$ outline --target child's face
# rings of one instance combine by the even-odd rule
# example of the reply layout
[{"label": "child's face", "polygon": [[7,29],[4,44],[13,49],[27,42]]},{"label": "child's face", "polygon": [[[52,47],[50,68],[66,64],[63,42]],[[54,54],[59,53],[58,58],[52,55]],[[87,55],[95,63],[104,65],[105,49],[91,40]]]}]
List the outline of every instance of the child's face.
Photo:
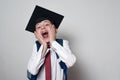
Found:
[{"label": "child's face", "polygon": [[[38,35],[41,35],[43,40],[46,42],[49,42],[50,41],[50,35],[49,34],[50,34],[50,28],[55,25],[53,24],[49,20],[44,20],[36,24],[35,29],[36,29],[36,31],[38,33]],[[54,29],[55,31],[56,29]],[[56,28],[54,27],[54,28]],[[55,32],[56,32],[56,31]],[[56,33],[55,33],[56,34]]]}]

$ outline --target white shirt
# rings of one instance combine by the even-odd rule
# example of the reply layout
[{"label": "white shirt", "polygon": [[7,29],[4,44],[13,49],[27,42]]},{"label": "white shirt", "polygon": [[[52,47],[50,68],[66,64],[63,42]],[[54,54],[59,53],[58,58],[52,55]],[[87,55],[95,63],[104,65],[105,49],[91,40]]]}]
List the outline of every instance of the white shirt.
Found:
[{"label": "white shirt", "polygon": [[[51,77],[52,79],[51,80],[63,80],[63,76],[64,74],[63,74],[63,69],[62,70],[59,63],[62,60],[66,65],[68,69],[69,67],[73,66],[73,65],[76,62],[76,57],[72,53],[69,47],[69,42],[67,40],[63,40],[63,46],[61,46],[60,44],[55,41],[54,40],[52,44],[50,49],[51,52],[50,52],[50,56],[51,56]],[[42,56],[41,53],[43,49],[43,45],[40,46],[40,49],[37,51],[37,47],[36,44],[33,46],[33,52],[32,52],[32,55],[28,63],[28,70],[31,74],[35,75],[38,74],[37,80],[47,80],[45,79],[45,66],[43,64],[45,60],[45,56]],[[58,60],[56,55],[56,53],[58,54],[59,58]],[[39,72],[40,67],[41,67],[41,69],[40,72]],[[47,49],[46,53],[48,52],[48,49]],[[40,73],[38,74],[38,72]],[[43,66],[42,66],[43,65]],[[41,66],[42,66],[42,67]]]}]

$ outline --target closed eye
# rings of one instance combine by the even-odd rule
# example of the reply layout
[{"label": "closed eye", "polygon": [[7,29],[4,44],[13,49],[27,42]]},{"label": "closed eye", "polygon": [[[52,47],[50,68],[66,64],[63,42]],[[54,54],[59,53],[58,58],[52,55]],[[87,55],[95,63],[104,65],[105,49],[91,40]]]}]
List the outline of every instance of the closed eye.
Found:
[{"label": "closed eye", "polygon": [[38,26],[40,27],[36,27],[36,29],[40,29],[42,27]]},{"label": "closed eye", "polygon": [[50,24],[45,24],[45,26],[50,26]]}]

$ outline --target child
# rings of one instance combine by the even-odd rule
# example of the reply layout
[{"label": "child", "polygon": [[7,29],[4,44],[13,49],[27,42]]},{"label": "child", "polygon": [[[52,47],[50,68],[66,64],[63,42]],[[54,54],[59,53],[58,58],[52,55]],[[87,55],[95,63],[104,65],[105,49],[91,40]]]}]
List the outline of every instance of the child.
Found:
[{"label": "child", "polygon": [[[26,28],[26,30],[27,30],[34,33],[34,34],[37,39],[37,40],[34,45],[32,55],[29,61],[27,69],[27,75],[29,80],[67,80],[67,68],[71,67],[76,62],[76,58],[72,53],[69,47],[68,41],[67,40],[57,39],[56,38],[57,31],[60,24],[63,18],[63,16],[59,14],[53,12],[41,7],[37,6],[36,6],[34,11],[28,24]],[[48,46],[49,44],[49,48]]]}]

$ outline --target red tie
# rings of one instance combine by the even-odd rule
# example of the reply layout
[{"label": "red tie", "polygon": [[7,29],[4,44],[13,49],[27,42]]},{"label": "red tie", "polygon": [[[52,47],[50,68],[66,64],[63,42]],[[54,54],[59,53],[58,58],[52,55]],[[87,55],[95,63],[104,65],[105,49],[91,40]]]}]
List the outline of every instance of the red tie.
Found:
[{"label": "red tie", "polygon": [[[45,61],[45,70],[46,76],[46,80],[51,80],[51,63],[50,54],[50,50],[49,50],[46,56]],[[48,47],[49,48],[50,48],[49,44]]]}]

